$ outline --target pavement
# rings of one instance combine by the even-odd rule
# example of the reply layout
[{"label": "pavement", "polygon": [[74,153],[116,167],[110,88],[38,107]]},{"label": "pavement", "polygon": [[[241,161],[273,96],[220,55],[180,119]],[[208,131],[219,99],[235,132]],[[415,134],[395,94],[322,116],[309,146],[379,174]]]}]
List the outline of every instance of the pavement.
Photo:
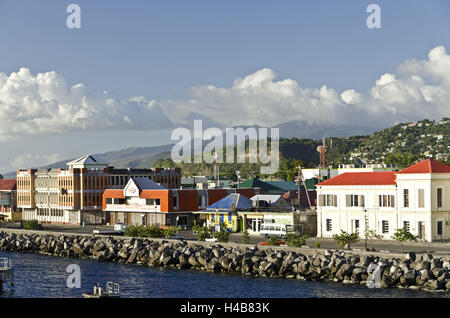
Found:
[{"label": "pavement", "polygon": [[[403,253],[410,252],[444,254],[442,255],[450,254],[450,242],[408,242],[403,245]],[[43,224],[43,230],[45,231],[69,233],[91,234],[93,230],[112,230],[113,226],[99,225],[87,225],[84,227],[76,225],[47,224]],[[401,253],[402,249],[399,242],[391,240],[368,240],[367,244],[368,248],[373,248],[379,252]],[[312,248],[316,247],[316,242],[320,242],[320,249],[339,249],[337,244],[330,238],[325,238],[311,237],[306,240],[305,246]],[[193,241],[197,240],[196,235],[190,230],[180,230],[179,233],[184,239]],[[229,241],[231,243],[242,243],[242,233],[231,233]],[[261,236],[250,235],[250,244],[257,244],[268,240]],[[351,245],[352,250],[365,250],[365,240],[363,239],[358,242]]]}]

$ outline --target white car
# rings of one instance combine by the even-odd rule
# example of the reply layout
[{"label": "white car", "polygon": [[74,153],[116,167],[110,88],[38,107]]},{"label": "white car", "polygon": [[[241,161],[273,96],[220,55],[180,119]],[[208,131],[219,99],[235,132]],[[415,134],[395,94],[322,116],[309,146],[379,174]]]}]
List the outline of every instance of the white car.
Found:
[{"label": "white car", "polygon": [[127,227],[127,225],[123,223],[115,223],[114,228],[115,231],[124,231]]}]

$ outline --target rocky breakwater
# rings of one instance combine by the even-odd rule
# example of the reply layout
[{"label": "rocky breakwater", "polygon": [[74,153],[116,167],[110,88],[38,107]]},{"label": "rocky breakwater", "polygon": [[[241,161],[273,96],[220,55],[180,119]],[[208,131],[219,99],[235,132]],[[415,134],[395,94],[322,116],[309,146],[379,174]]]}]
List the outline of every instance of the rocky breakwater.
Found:
[{"label": "rocky breakwater", "polygon": [[156,240],[137,238],[96,237],[69,235],[21,234],[0,232],[0,250],[23,252],[32,252],[63,257],[85,258],[100,261],[118,262],[156,267],[168,267],[216,272],[224,272],[261,277],[287,278],[316,281],[329,281],[354,284],[367,284],[374,287],[394,287],[446,291],[450,291],[450,257],[433,257],[430,253],[418,257],[413,253],[408,253],[404,259],[392,258],[383,258],[378,256],[349,254],[343,251],[326,251],[322,253],[304,254],[301,249],[289,250],[251,246],[243,247],[235,246],[225,247],[219,244],[209,245],[190,243],[183,241]]}]

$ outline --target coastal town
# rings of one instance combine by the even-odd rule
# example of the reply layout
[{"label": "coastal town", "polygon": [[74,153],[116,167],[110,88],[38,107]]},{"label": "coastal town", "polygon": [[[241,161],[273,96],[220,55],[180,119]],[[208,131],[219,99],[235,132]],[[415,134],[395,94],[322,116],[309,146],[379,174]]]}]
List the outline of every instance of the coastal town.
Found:
[{"label": "coastal town", "polygon": [[441,242],[450,240],[450,166],[430,158],[422,160],[408,167],[382,164],[370,164],[360,167],[352,165],[341,165],[336,170],[326,166],[326,154],[323,154],[317,168],[299,169],[295,181],[250,179],[235,182],[207,176],[182,177],[181,168],[117,169],[89,154],[67,163],[67,168],[53,169],[31,169],[17,170],[17,179],[0,179],[0,217],[4,226],[10,223],[34,222],[42,225],[57,224],[83,227],[97,225],[114,228],[117,223],[125,227],[136,226],[195,230],[201,226],[214,232],[245,233],[251,236],[272,236],[285,237],[290,233],[309,237],[330,238],[341,233],[357,233],[360,239],[366,238],[369,232],[378,239],[391,240],[398,229],[405,229],[419,241],[428,242]]}]

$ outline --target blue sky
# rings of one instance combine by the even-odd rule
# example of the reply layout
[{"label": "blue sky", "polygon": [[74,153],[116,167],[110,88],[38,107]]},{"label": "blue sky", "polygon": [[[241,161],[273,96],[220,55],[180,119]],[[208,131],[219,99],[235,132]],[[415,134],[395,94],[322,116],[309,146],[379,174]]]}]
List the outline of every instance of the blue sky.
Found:
[{"label": "blue sky", "polygon": [[[205,1],[201,0],[183,1],[92,1],[78,0],[14,1],[0,0],[0,38],[3,44],[0,53],[0,71],[8,76],[23,67],[28,68],[32,75],[54,71],[64,78],[68,86],[83,83],[89,95],[105,91],[117,100],[126,100],[134,96],[145,96],[147,100],[155,100],[165,109],[163,101],[174,100],[180,104],[191,99],[211,102],[212,97],[204,98],[204,91],[196,92],[191,88],[209,85],[229,89],[237,78],[242,78],[264,69],[269,69],[276,73],[275,82],[290,78],[303,88],[319,89],[324,85],[340,94],[349,88],[368,96],[375,83],[384,73],[395,73],[399,65],[410,59],[426,60],[430,50],[440,45],[450,51],[450,2],[406,0],[386,1],[255,1]],[[90,128],[63,130],[59,133],[38,130],[30,136],[13,136],[16,140],[4,140],[5,145],[10,149],[8,162],[25,153],[15,144],[18,140],[30,146],[28,156],[37,160],[45,154],[54,153],[56,158],[63,159],[79,154],[114,150],[131,146],[146,146],[167,143],[170,137],[169,130],[150,129],[146,126],[138,128],[136,133],[132,128],[109,129],[110,133]],[[81,8],[81,29],[67,29],[66,24],[66,6],[76,2]],[[381,6],[382,29],[368,29],[366,8],[371,2]],[[9,163],[0,162],[0,170],[13,167]],[[66,140],[70,141],[76,146],[63,148]],[[111,134],[115,140],[106,140]]]}]

